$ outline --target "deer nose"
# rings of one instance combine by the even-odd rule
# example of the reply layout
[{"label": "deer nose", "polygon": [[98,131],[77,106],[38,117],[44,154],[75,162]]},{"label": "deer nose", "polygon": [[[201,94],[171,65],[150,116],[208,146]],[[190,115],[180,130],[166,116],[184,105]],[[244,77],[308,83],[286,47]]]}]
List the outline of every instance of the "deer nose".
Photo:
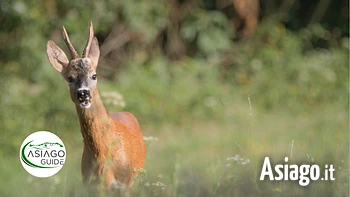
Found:
[{"label": "deer nose", "polygon": [[80,89],[82,90],[78,90],[77,93],[77,98],[81,101],[86,100],[90,98],[90,90],[86,89]]}]

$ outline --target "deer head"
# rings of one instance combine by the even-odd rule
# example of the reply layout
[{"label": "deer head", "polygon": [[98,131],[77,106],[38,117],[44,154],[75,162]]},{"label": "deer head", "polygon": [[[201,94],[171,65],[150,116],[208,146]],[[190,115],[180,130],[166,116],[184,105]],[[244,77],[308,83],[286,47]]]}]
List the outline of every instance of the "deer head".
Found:
[{"label": "deer head", "polygon": [[89,31],[89,37],[81,58],[79,56],[75,49],[71,43],[69,38],[67,32],[63,26],[63,37],[66,44],[67,45],[71,55],[71,60],[68,59],[66,55],[53,41],[49,40],[47,43],[47,53],[49,60],[52,65],[57,71],[61,73],[65,80],[69,83],[71,99],[78,106],[85,109],[90,108],[92,100],[97,93],[97,87],[96,89],[97,82],[96,67],[97,69],[100,52],[97,38],[94,35],[93,26],[91,21]]}]

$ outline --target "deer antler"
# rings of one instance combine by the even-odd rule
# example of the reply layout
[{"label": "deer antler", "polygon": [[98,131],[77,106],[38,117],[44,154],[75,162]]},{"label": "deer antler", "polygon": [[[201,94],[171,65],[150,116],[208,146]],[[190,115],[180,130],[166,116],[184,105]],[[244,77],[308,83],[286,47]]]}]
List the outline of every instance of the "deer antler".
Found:
[{"label": "deer antler", "polygon": [[89,35],[89,37],[87,43],[85,47],[82,55],[84,59],[85,58],[88,57],[90,51],[91,45],[94,35],[93,26],[92,22],[90,22]]},{"label": "deer antler", "polygon": [[63,27],[63,37],[65,42],[68,47],[70,52],[73,59],[79,58],[79,56],[75,49],[71,43],[68,35],[66,30],[64,26]]}]

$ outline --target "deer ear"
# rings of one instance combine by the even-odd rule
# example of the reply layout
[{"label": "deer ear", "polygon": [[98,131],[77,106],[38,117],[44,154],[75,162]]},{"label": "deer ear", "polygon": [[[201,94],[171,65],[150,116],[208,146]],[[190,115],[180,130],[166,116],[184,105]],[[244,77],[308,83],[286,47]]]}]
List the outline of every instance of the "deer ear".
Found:
[{"label": "deer ear", "polygon": [[100,56],[100,52],[99,45],[98,41],[96,37],[95,36],[92,40],[91,46],[90,49],[88,56],[93,63],[94,67],[96,68],[98,64],[98,61]]},{"label": "deer ear", "polygon": [[53,41],[49,40],[47,43],[46,49],[49,60],[52,65],[57,71],[62,73],[63,70],[68,66],[69,62],[69,61],[66,55]]}]

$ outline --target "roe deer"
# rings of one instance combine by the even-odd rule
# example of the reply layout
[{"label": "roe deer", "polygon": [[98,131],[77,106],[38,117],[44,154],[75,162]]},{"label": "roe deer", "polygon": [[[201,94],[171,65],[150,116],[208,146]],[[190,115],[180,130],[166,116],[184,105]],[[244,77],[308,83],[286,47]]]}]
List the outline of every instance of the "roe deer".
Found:
[{"label": "roe deer", "polygon": [[99,95],[97,88],[97,79],[96,70],[98,63],[100,52],[97,38],[94,35],[92,21],[89,30],[89,37],[81,58],[72,45],[64,26],[63,29],[63,37],[73,59],[69,60],[66,55],[53,41],[49,40],[47,44],[47,53],[49,60],[52,65],[63,77],[69,84],[71,100],[75,103],[76,109],[79,119],[84,145],[81,164],[82,175],[84,183],[97,186],[100,182],[108,190],[115,188],[128,188],[132,186],[139,169],[143,168],[146,154],[146,150],[141,131],[137,120],[131,113],[125,112],[111,113],[108,115]]}]

